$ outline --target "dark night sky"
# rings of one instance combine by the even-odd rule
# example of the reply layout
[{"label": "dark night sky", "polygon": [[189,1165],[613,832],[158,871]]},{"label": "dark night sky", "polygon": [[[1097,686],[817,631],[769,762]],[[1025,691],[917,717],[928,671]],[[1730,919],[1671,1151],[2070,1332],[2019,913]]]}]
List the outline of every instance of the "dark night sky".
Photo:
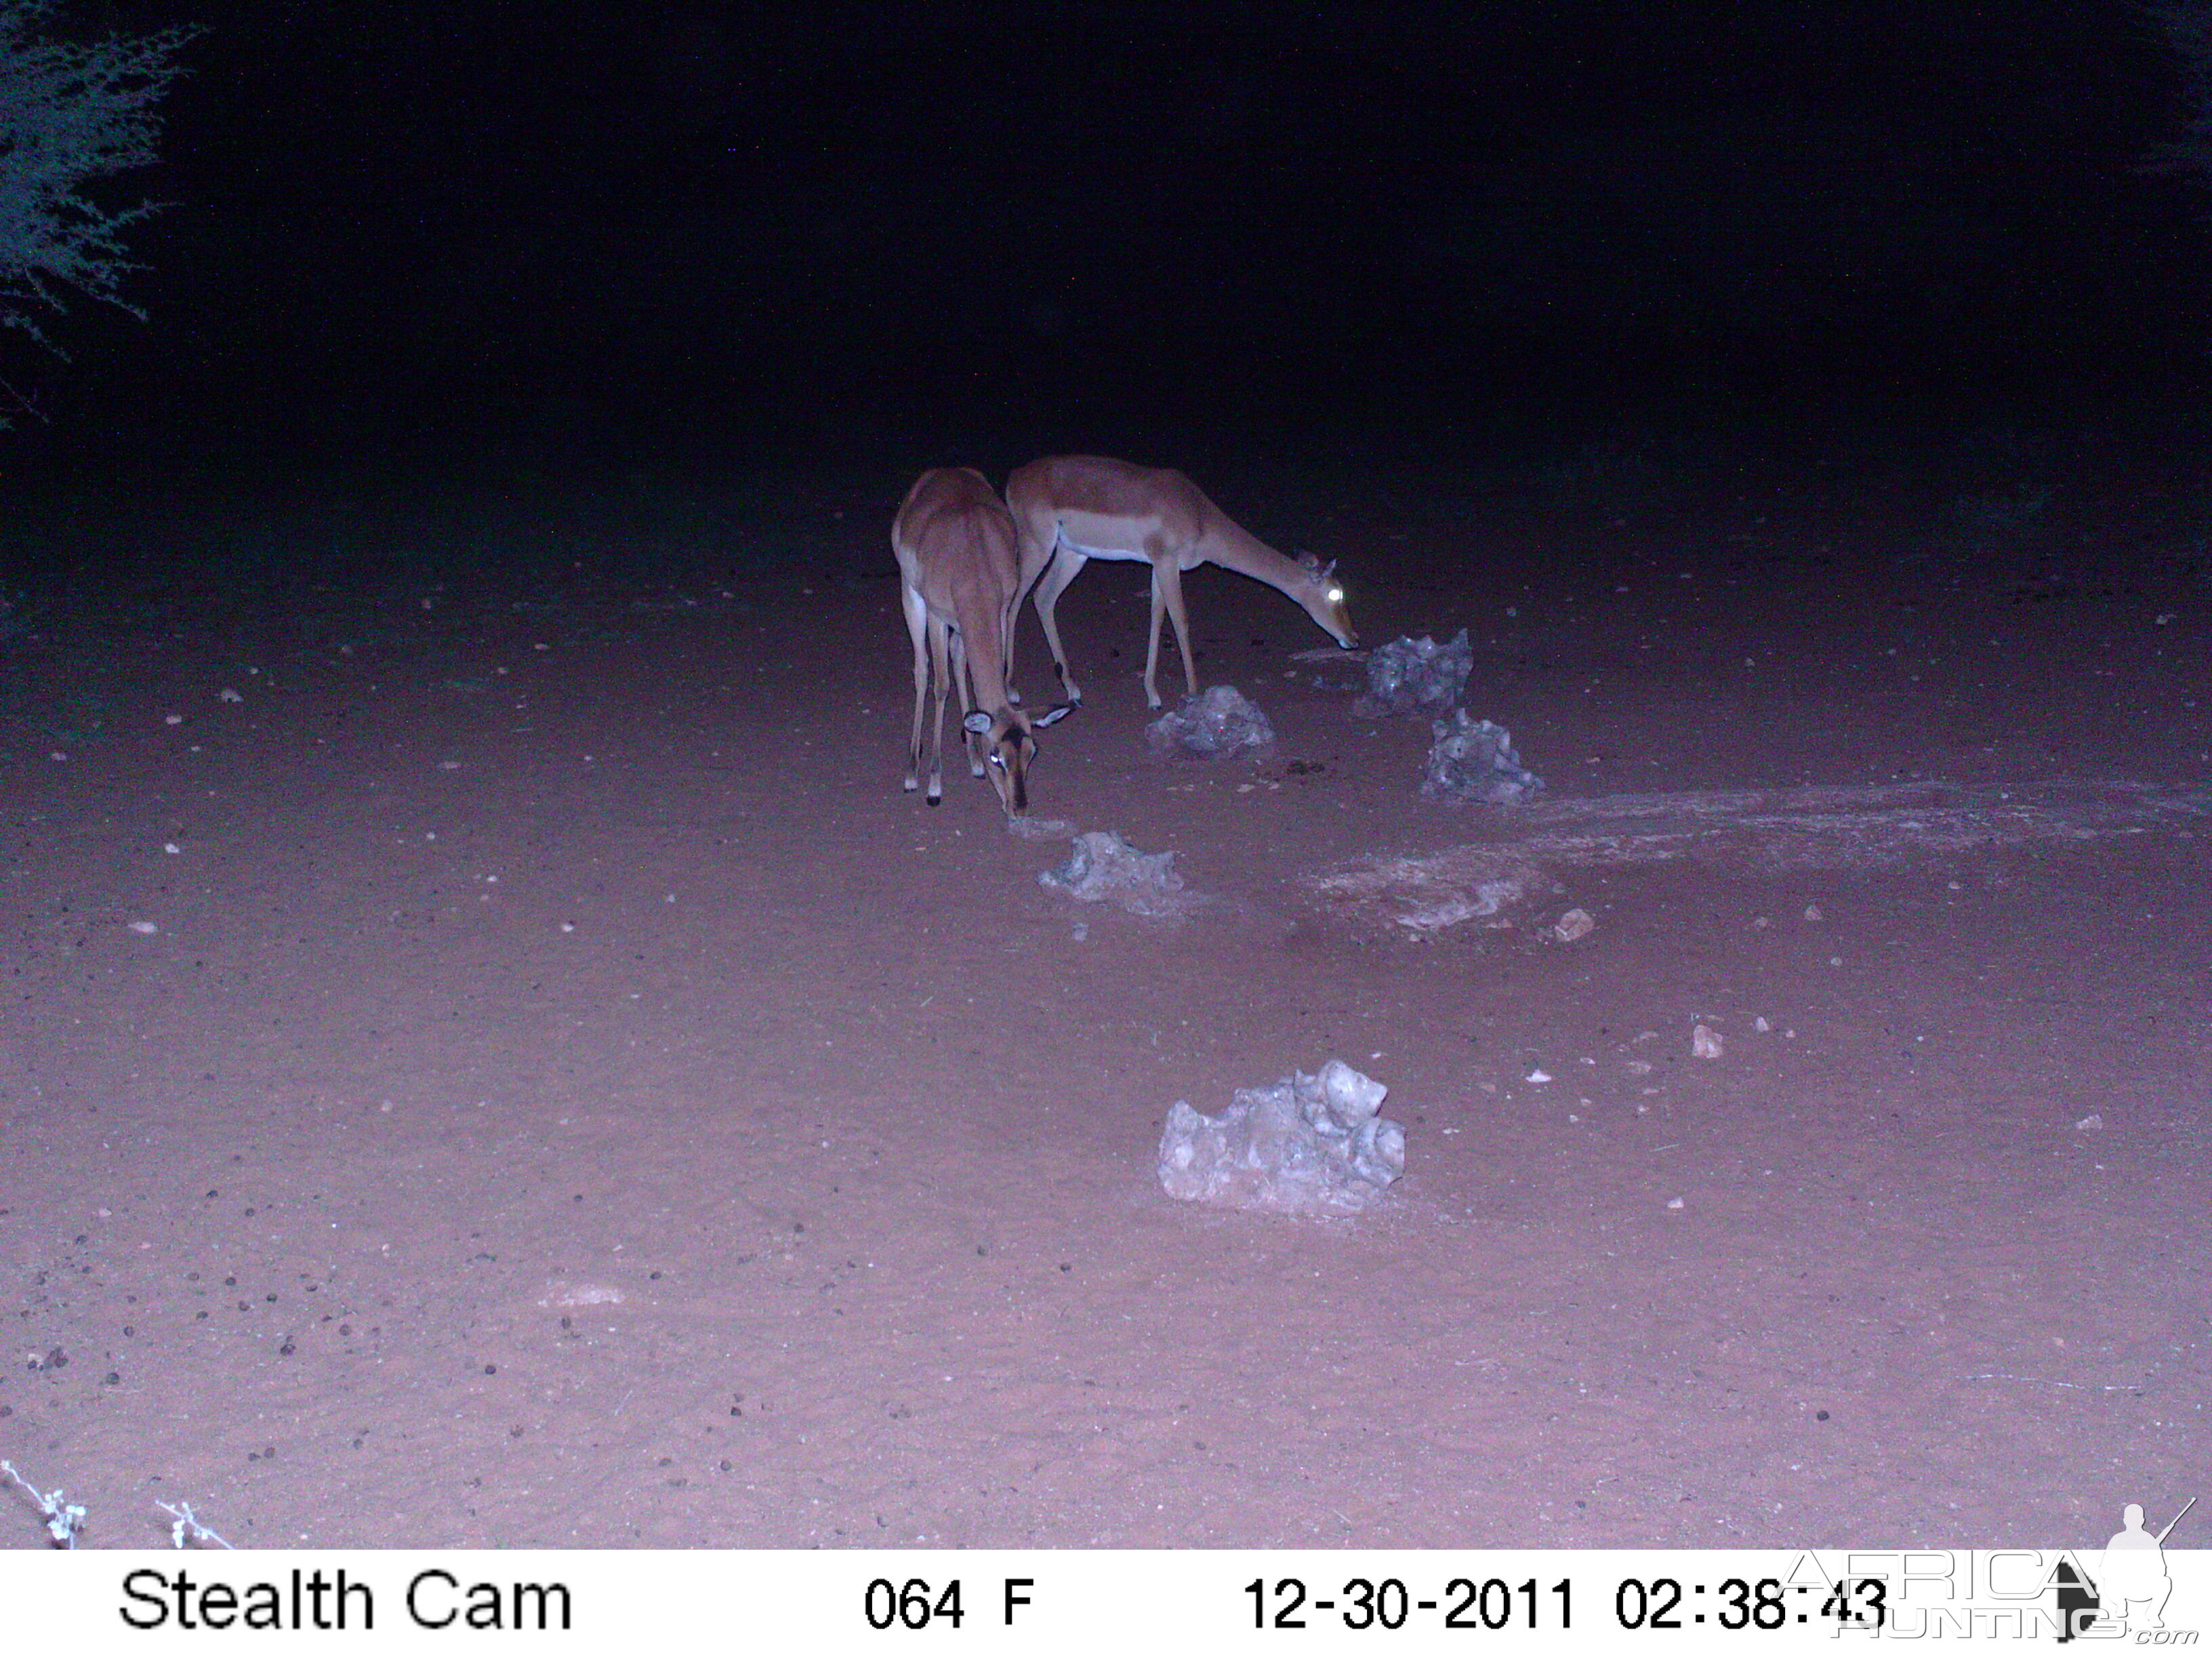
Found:
[{"label": "dark night sky", "polygon": [[181,445],[201,455],[655,451],[755,442],[857,447],[892,431],[1121,432],[1144,422],[1243,430],[1464,429],[1709,419],[2088,419],[2192,392],[2207,248],[2191,185],[2137,165],[2179,124],[2179,92],[2154,32],[2125,4],[1020,4],[838,9],[828,25],[770,5],[356,8],[253,0],[203,9],[116,3],[77,14],[126,29],[203,21],[149,192],[178,204],[143,237],[149,325],[77,313],[62,328],[73,364],[12,363],[56,423],[13,438],[15,466],[137,459]]}]

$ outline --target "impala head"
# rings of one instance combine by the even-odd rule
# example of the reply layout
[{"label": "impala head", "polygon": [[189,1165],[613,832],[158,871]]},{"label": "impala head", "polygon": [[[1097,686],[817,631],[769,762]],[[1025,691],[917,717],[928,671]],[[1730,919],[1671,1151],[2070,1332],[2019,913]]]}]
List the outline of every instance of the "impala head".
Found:
[{"label": "impala head", "polygon": [[1003,707],[994,714],[980,708],[969,712],[963,720],[963,730],[982,740],[988,777],[1008,816],[1022,816],[1027,813],[1026,774],[1038,750],[1032,734],[1035,730],[1054,724],[1071,712],[1072,705],[1061,703],[1034,717],[1020,708]]},{"label": "impala head", "polygon": [[1310,580],[1304,603],[1310,614],[1341,647],[1348,648],[1355,645],[1357,637],[1350,620],[1344,586],[1334,576],[1335,561],[1322,564],[1312,554],[1302,554],[1299,560]]}]

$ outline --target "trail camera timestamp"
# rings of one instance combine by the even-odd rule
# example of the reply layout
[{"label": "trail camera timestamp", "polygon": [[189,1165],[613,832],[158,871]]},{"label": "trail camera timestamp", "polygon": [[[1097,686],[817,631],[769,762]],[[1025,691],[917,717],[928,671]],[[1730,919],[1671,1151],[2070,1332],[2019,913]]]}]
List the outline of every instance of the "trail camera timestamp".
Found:
[{"label": "trail camera timestamp", "polygon": [[[1348,1577],[1332,1589],[1295,1577],[1254,1579],[1244,1586],[1254,1628],[1289,1631],[1334,1626],[1353,1630],[1420,1628],[1494,1632],[1571,1630],[1577,1597],[1571,1578],[1545,1584],[1536,1578],[1478,1577],[1471,1574],[1450,1577],[1437,1589],[1397,1577]],[[1595,1589],[1601,1604],[1610,1589],[1613,1623],[1621,1630],[1668,1632],[1705,1626],[1731,1632],[1768,1632],[1826,1621],[1844,1629],[1881,1627],[1887,1620],[1887,1587],[1880,1579],[1815,1584],[1745,1576],[1688,1584],[1671,1577],[1623,1578]]]},{"label": "trail camera timestamp", "polygon": [[1294,1630],[1331,1622],[1352,1629],[1400,1629],[1410,1625],[1455,1630],[1565,1629],[1571,1628],[1571,1585],[1565,1578],[1543,1589],[1534,1577],[1516,1584],[1501,1578],[1452,1577],[1436,1593],[1395,1577],[1347,1579],[1334,1589],[1310,1586],[1303,1579],[1287,1577],[1271,1581],[1255,1578],[1243,1588],[1251,1602],[1254,1628]]}]

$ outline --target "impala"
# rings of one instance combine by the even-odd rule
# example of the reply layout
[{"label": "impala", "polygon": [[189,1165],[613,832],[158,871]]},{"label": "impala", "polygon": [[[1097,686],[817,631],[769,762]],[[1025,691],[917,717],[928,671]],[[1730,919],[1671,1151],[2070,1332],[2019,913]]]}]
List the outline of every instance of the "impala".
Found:
[{"label": "impala", "polygon": [[1011,704],[1005,682],[1006,622],[1019,596],[1017,532],[1008,510],[980,472],[942,467],[924,473],[909,490],[895,519],[891,540],[901,573],[902,609],[913,647],[915,697],[904,790],[916,789],[921,769],[925,707],[933,676],[936,696],[927,799],[933,806],[942,800],[942,729],[947,695],[957,684],[963,713],[962,726],[972,775],[989,777],[1008,816],[1027,813],[1026,772],[1037,750],[1031,732],[1064,718],[1072,705],[1063,703],[1035,718]]},{"label": "impala", "polygon": [[1060,597],[1089,559],[1142,561],[1152,567],[1150,637],[1144,681],[1148,705],[1161,706],[1156,678],[1164,611],[1173,622],[1190,696],[1198,693],[1194,651],[1182,594],[1182,574],[1205,562],[1215,564],[1269,584],[1298,604],[1342,647],[1356,642],[1342,587],[1334,578],[1334,565],[1285,556],[1237,526],[1183,473],[1098,457],[1069,456],[1042,459],[1020,469],[1009,478],[1006,497],[1020,533],[1018,595],[1035,584],[1035,605],[1069,704],[1081,702],[1058,633],[1054,611]]}]

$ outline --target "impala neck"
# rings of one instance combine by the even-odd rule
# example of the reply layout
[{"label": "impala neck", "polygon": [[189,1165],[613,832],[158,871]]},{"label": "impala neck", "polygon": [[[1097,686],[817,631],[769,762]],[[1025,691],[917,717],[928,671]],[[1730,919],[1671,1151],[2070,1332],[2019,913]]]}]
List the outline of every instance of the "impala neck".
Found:
[{"label": "impala neck", "polygon": [[1198,545],[1206,562],[1265,583],[1304,605],[1312,585],[1310,570],[1299,562],[1280,553],[1247,532],[1214,509]]},{"label": "impala neck", "polygon": [[969,672],[979,706],[994,716],[1012,707],[1005,683],[1004,653],[999,620],[994,609],[986,605],[979,616],[959,615],[957,620],[963,639]]}]

